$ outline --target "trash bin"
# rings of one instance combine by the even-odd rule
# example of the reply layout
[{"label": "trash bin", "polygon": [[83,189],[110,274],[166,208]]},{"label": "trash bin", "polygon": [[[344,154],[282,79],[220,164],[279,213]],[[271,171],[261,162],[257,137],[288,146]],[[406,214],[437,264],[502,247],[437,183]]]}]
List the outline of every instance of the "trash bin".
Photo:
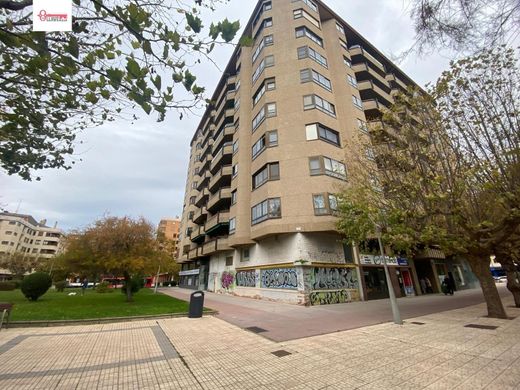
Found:
[{"label": "trash bin", "polygon": [[202,317],[204,301],[204,295],[203,291],[197,291],[192,293],[190,297],[189,314],[188,318],[200,318]]}]

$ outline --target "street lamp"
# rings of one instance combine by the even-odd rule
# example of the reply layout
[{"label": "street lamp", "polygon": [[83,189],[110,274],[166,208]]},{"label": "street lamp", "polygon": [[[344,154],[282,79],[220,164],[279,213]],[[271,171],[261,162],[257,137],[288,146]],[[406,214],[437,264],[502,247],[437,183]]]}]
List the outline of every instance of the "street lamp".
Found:
[{"label": "street lamp", "polygon": [[382,237],[381,228],[379,225],[376,225],[377,237],[379,245],[380,252],[383,259],[383,262],[387,285],[391,306],[393,317],[394,323],[399,325],[403,324],[398,306],[389,271],[382,241]]}]

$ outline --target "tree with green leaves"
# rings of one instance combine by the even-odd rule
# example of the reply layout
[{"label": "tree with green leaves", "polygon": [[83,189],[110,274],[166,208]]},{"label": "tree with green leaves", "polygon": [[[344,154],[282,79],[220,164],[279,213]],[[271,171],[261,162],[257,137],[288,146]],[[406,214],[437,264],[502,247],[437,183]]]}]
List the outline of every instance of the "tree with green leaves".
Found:
[{"label": "tree with green leaves", "polygon": [[[490,258],[501,244],[515,239],[520,222],[520,125],[519,72],[514,52],[501,47],[452,63],[450,70],[443,73],[428,95],[417,91],[397,95],[395,105],[383,115],[383,119],[371,133],[377,157],[375,169],[370,170],[371,165],[366,165],[366,175],[378,177],[380,196],[363,196],[364,189],[349,189],[345,191],[341,205],[342,216],[339,227],[349,239],[361,239],[345,226],[349,223],[356,225],[359,219],[364,227],[368,215],[380,215],[385,224],[384,239],[393,249],[413,252],[424,246],[439,246],[446,255],[464,257],[470,264],[481,285],[490,317],[501,318],[507,317],[489,268]],[[369,230],[364,228],[361,236]]]},{"label": "tree with green leaves", "polygon": [[32,272],[38,268],[42,265],[43,261],[35,256],[19,252],[14,252],[12,253],[6,253],[0,254],[0,267],[9,270],[12,274],[14,279],[21,279],[27,274]]},{"label": "tree with green leaves", "polygon": [[196,0],[192,7],[179,0],[148,2],[101,0],[73,0],[72,32],[32,32],[32,0],[0,0],[0,167],[9,175],[16,174],[27,180],[34,178],[33,170],[48,168],[70,168],[73,163],[69,157],[74,151],[76,135],[83,129],[127,116],[127,108],[139,107],[148,114],[156,113],[158,121],[163,121],[168,110],[178,110],[182,119],[183,113],[203,102],[204,88],[196,84],[196,76],[189,70],[202,60],[211,60],[210,55],[216,44],[224,44],[232,41],[240,26],[238,22],[231,22],[226,19],[209,26],[208,38],[203,37],[203,25],[200,15],[204,8],[214,9],[217,4],[228,0]]},{"label": "tree with green leaves", "polygon": [[101,274],[107,274],[124,277],[126,289],[126,298],[128,302],[132,302],[132,279],[146,274],[154,274],[160,265],[165,270],[170,261],[167,255],[158,247],[153,226],[143,218],[134,219],[127,217],[105,217],[95,222],[84,230],[71,236],[67,242],[66,250],[60,259],[71,269],[84,274],[89,271]]}]

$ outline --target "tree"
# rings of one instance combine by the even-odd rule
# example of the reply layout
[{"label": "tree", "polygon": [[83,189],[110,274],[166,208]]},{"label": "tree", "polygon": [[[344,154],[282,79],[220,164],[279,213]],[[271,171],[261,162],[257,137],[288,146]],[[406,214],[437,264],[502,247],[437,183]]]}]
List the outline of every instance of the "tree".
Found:
[{"label": "tree", "polygon": [[373,208],[380,207],[386,223],[385,240],[398,250],[414,251],[425,245],[439,245],[446,255],[460,256],[467,259],[480,282],[490,317],[507,318],[489,268],[490,257],[501,243],[514,239],[520,223],[520,100],[518,95],[519,75],[513,51],[501,48],[453,63],[450,70],[445,72],[427,95],[416,90],[396,97],[396,104],[384,114],[382,123],[372,134],[377,156],[377,167],[368,175],[377,175],[383,192],[376,204],[369,195],[362,198],[351,195],[352,190],[345,191],[342,209],[344,221],[348,217],[351,224],[357,224],[356,213],[366,220],[367,204]]},{"label": "tree", "polygon": [[416,33],[414,49],[420,53],[427,53],[446,48],[463,53],[476,53],[500,44],[511,44],[520,32],[520,3],[516,0],[411,0],[411,16],[413,20]]},{"label": "tree", "polygon": [[154,229],[150,223],[142,218],[134,220],[128,217],[106,217],[97,221],[93,225],[78,233],[67,243],[67,249],[63,257],[64,261],[79,269],[89,269],[124,277],[126,288],[126,298],[128,302],[132,302],[131,278],[145,274],[153,274],[159,265],[165,261],[165,254],[158,249],[154,234]]},{"label": "tree", "polygon": [[506,274],[507,280],[507,288],[512,293],[516,307],[520,307],[520,235],[517,231],[509,240],[505,240],[497,245],[495,252],[496,260],[500,263]]},{"label": "tree", "polygon": [[203,100],[204,88],[196,84],[196,77],[190,71],[191,67],[202,59],[211,60],[209,56],[216,44],[231,42],[240,26],[238,22],[230,22],[226,19],[210,26],[208,38],[202,37],[203,25],[199,16],[203,7],[214,9],[215,4],[229,0],[196,0],[193,8],[179,0],[171,0],[152,2],[127,2],[92,0],[74,0],[72,32],[32,32],[32,0],[0,1],[0,167],[9,174],[16,174],[29,181],[33,177],[32,170],[46,168],[70,168],[73,163],[67,158],[74,152],[76,133],[90,126],[96,126],[125,114],[125,108],[139,106],[146,114],[156,113],[159,121],[164,120],[167,110],[180,110],[180,116]]},{"label": "tree", "polygon": [[0,268],[8,269],[11,272],[15,279],[22,279],[26,273],[30,273],[37,268],[42,264],[42,260],[30,255],[18,252],[0,254]]}]

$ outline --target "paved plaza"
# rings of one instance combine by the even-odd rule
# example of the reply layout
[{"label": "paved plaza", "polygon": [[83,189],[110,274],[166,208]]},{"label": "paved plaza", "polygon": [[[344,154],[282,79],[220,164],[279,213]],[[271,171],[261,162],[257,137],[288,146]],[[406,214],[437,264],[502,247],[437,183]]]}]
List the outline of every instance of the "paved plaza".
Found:
[{"label": "paved plaza", "polygon": [[[483,317],[486,308],[482,304],[407,320],[402,327],[389,323],[283,342],[276,342],[212,316],[199,319],[183,318],[98,325],[2,330],[0,334],[0,389],[262,389],[498,389],[520,389],[520,317],[510,320],[496,320]],[[508,307],[509,316],[520,316],[520,309]],[[506,298],[505,302],[509,307],[513,300]],[[294,329],[298,328],[299,322],[292,322]]]}]

